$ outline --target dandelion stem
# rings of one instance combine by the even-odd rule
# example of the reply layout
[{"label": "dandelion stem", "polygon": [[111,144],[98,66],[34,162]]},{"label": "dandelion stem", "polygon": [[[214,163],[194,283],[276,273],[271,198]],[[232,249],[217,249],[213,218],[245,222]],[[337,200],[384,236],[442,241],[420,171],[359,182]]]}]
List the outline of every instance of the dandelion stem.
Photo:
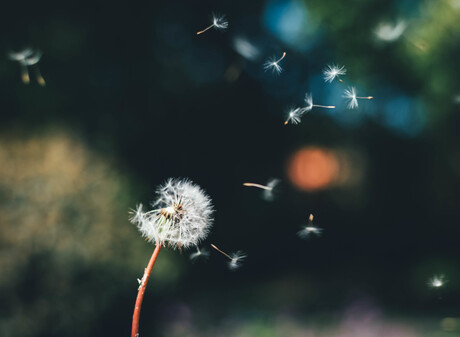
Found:
[{"label": "dandelion stem", "polygon": [[197,32],[197,35],[199,35],[205,32],[210,29],[215,25],[213,24],[209,26],[208,27],[201,31]]},{"label": "dandelion stem", "polygon": [[[272,190],[272,188],[270,187],[259,184],[253,183],[243,183],[244,186],[253,187],[262,188],[260,189],[268,190]],[[285,123],[286,126],[287,122],[287,120]]]},{"label": "dandelion stem", "polygon": [[372,97],[374,96],[370,96],[366,97],[355,97],[358,99],[369,99],[369,100],[374,98]]},{"label": "dandelion stem", "polygon": [[161,248],[161,244],[158,242],[148,264],[146,270],[145,268],[144,274],[139,286],[133,316],[131,337],[139,337],[139,322],[142,303],[147,283],[149,279],[152,270]]},{"label": "dandelion stem", "polygon": [[224,252],[217,247],[213,244],[211,244],[212,248],[216,249],[219,252],[231,260],[233,260],[232,257],[228,254]]},{"label": "dandelion stem", "polygon": [[316,105],[311,106],[314,107],[326,108],[331,109],[336,107],[334,106],[330,106]]},{"label": "dandelion stem", "polygon": [[343,80],[337,76],[337,78],[340,82],[344,83],[344,80]]}]

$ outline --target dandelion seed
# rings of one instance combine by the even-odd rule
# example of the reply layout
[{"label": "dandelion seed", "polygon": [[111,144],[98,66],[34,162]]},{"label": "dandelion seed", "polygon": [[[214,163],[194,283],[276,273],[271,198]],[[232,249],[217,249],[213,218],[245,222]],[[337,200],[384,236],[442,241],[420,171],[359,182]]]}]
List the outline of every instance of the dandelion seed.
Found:
[{"label": "dandelion seed", "polygon": [[286,52],[283,52],[282,57],[278,59],[274,58],[269,59],[269,60],[264,63],[264,70],[266,71],[273,70],[271,71],[275,74],[279,74],[282,72],[282,68],[279,64],[285,57],[286,56]]},{"label": "dandelion seed", "polygon": [[205,249],[200,249],[197,245],[196,250],[196,252],[194,252],[191,254],[190,255],[190,260],[193,262],[195,262],[200,259],[207,259],[209,256],[209,252]]},{"label": "dandelion seed", "polygon": [[429,279],[427,283],[428,285],[429,286],[433,288],[439,288],[443,286],[447,281],[444,276],[445,275],[436,275]]},{"label": "dandelion seed", "polygon": [[304,108],[291,108],[287,113],[287,118],[284,123],[284,125],[286,125],[290,122],[295,125],[295,124],[299,124],[301,122],[301,118],[306,111]]},{"label": "dandelion seed", "polygon": [[8,55],[11,60],[16,61],[20,64],[21,70],[21,76],[23,83],[28,84],[30,83],[30,79],[28,69],[29,65],[33,67],[37,81],[39,85],[44,86],[46,83],[42,75],[38,66],[38,62],[39,62],[42,56],[42,52],[38,51],[34,51],[32,48],[27,48],[23,50],[18,52],[10,52]]},{"label": "dandelion seed", "polygon": [[280,181],[281,180],[273,178],[268,181],[267,185],[263,185],[255,183],[243,183],[244,186],[250,187],[254,187],[259,188],[263,190],[263,195],[262,193],[263,198],[267,201],[272,201],[274,198],[274,192]]},{"label": "dandelion seed", "polygon": [[356,91],[354,87],[350,87],[344,91],[344,98],[349,99],[349,102],[347,106],[349,109],[353,109],[357,107],[358,107],[358,99],[367,99],[369,100],[374,98],[372,96],[362,97],[358,97],[356,93]]},{"label": "dandelion seed", "polygon": [[335,78],[337,78],[341,83],[345,82],[339,77],[345,75],[347,71],[345,67],[343,66],[339,67],[338,65],[331,64],[333,65],[327,65],[323,72],[325,82],[327,82],[332,83]]},{"label": "dandelion seed", "polygon": [[22,50],[17,52],[12,52],[12,51],[8,53],[8,56],[10,60],[19,62],[21,69],[21,78],[23,82],[23,83],[28,84],[30,83],[30,79],[28,70],[27,66],[23,61],[34,53],[33,49],[29,48],[26,48]]},{"label": "dandelion seed", "polygon": [[378,24],[374,31],[375,36],[380,40],[387,42],[392,42],[400,38],[406,29],[407,25],[404,20],[400,20],[395,23],[387,22],[382,22]]},{"label": "dandelion seed", "polygon": [[308,222],[306,226],[302,226],[302,229],[297,232],[297,234],[301,239],[305,239],[309,238],[313,234],[317,236],[321,236],[323,229],[318,227],[314,225],[313,221],[314,217],[312,213],[309,216]]},{"label": "dandelion seed", "polygon": [[199,35],[214,27],[216,29],[224,30],[228,28],[228,21],[226,21],[225,16],[226,15],[217,15],[213,14],[213,23],[209,26],[202,30],[196,33]]},{"label": "dandelion seed", "polygon": [[247,256],[241,251],[237,251],[236,253],[228,254],[221,250],[216,246],[213,244],[211,244],[212,248],[213,248],[222,254],[229,259],[228,265],[230,270],[235,270],[241,267],[241,263]]},{"label": "dandelion seed", "polygon": [[305,113],[306,112],[310,111],[314,107],[324,108],[331,109],[335,108],[335,106],[331,106],[317,105],[313,104],[313,99],[311,94],[307,93],[304,100],[306,105],[304,109],[305,109]]}]

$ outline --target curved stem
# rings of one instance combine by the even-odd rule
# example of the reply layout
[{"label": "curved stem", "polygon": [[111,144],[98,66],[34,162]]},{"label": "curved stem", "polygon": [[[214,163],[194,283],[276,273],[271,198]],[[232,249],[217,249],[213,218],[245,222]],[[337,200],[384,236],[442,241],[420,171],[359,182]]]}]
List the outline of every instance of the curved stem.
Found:
[{"label": "curved stem", "polygon": [[145,268],[144,274],[139,286],[133,315],[132,326],[132,330],[131,337],[139,337],[139,322],[142,303],[146,287],[148,281],[152,270],[161,248],[161,244],[158,242],[148,264],[146,270]]}]

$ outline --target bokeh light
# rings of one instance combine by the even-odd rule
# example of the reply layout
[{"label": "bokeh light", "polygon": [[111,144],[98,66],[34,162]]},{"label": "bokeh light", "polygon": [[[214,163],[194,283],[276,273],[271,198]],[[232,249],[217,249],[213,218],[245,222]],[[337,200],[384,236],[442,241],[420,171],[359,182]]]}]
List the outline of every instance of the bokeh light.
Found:
[{"label": "bokeh light", "polygon": [[337,180],[339,176],[339,162],[335,153],[329,150],[316,147],[309,147],[298,150],[292,157],[288,165],[288,174],[291,181],[298,188],[308,191],[312,191],[324,189],[334,184]]}]

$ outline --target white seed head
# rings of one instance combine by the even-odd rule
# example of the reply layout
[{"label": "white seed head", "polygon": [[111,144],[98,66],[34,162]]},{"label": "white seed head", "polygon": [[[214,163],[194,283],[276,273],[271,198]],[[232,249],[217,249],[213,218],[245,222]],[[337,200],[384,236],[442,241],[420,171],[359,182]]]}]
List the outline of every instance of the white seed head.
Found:
[{"label": "white seed head", "polygon": [[187,248],[191,246],[196,246],[208,235],[213,220],[212,216],[213,212],[213,207],[210,199],[200,187],[188,180],[170,179],[156,190],[157,200],[152,203],[153,210],[144,212],[142,203],[132,212],[131,222],[136,224],[142,235],[152,242],[163,245],[167,244],[174,248]]},{"label": "white seed head", "polygon": [[301,118],[305,112],[306,111],[304,108],[300,108],[299,107],[295,108],[291,108],[287,113],[287,118],[285,122],[283,123],[286,125],[290,122],[293,124],[298,124],[301,122]]},{"label": "white seed head", "polygon": [[331,83],[336,77],[339,78],[339,76],[345,75],[347,70],[344,66],[338,67],[340,66],[336,65],[332,64],[333,65],[327,65],[325,69],[323,70],[323,74],[325,82],[327,82]]},{"label": "white seed head", "polygon": [[358,107],[358,103],[356,93],[356,91],[354,87],[350,87],[344,90],[344,98],[348,99],[349,101],[347,106],[349,109],[353,109],[357,107]]},{"label": "white seed head", "polygon": [[436,275],[431,278],[430,278],[427,285],[433,288],[439,288],[443,286],[447,281],[444,276],[445,275]]},{"label": "white seed head", "polygon": [[230,258],[231,258],[228,264],[230,270],[235,270],[241,267],[241,263],[247,256],[242,251],[238,251],[235,253],[230,254]]},{"label": "white seed head", "polygon": [[205,260],[209,258],[209,252],[205,249],[204,248],[200,249],[197,245],[196,250],[196,251],[190,254],[190,259],[192,262],[196,262],[198,260]]},{"label": "white seed head", "polygon": [[213,26],[217,29],[221,29],[223,30],[228,28],[228,22],[227,20],[226,22],[225,15],[218,15],[214,14],[213,17]]}]

